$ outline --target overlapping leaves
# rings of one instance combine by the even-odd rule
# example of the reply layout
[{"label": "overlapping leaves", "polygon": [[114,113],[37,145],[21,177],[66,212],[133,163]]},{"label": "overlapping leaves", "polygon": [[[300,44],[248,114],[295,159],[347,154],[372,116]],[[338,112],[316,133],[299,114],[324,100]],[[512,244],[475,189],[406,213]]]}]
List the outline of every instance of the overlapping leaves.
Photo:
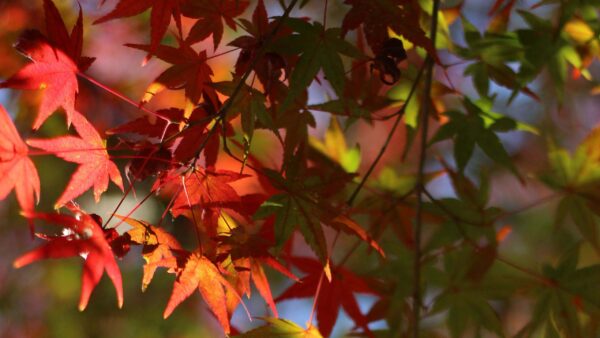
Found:
[{"label": "overlapping leaves", "polygon": [[[561,13],[558,24],[521,11],[526,26],[510,33],[506,24],[515,2],[495,1],[492,13],[503,7],[501,22],[482,34],[463,17],[466,47],[446,47],[469,65],[465,67],[482,99],[475,101],[454,87],[451,76],[434,80],[432,101],[440,127],[430,143],[451,140],[457,171],[443,160],[439,161],[454,188],[455,196],[437,199],[417,181],[417,175],[401,175],[390,164],[363,187],[356,207],[346,204],[347,194],[359,182],[361,154],[358,147],[349,149],[341,125],[333,119],[323,142],[310,135],[320,118],[311,108],[349,117],[346,126],[358,118],[375,122],[374,113],[389,106],[382,85],[396,83],[405,124],[415,129],[423,105],[405,95],[417,80],[416,69],[425,60],[421,50],[404,50],[406,42],[421,47],[448,72],[423,28],[427,1],[401,0],[347,0],[341,28],[328,23],[287,16],[295,11],[273,18],[273,3],[259,0],[249,21],[250,0],[217,0],[122,0],[96,23],[137,15],[150,9],[150,43],[129,45],[169,64],[149,87],[141,105],[164,88],[184,91],[186,108],[173,103],[132,120],[108,132],[117,140],[115,150],[128,152],[125,170],[133,179],[132,186],[149,179],[150,194],[165,200],[164,217],[169,213],[196,234],[197,245],[187,248],[161,225],[117,215],[132,228],[119,236],[116,230],[102,227],[98,217],[84,213],[70,204],[91,187],[98,201],[111,180],[124,191],[119,170],[97,128],[75,109],[78,79],[94,59],[82,57],[83,17],[81,10],[71,33],[51,0],[43,0],[47,34],[27,30],[16,43],[16,49],[33,61],[0,84],[1,88],[42,89],[41,104],[33,126],[36,130],[58,109],[63,109],[76,134],[41,140],[35,136],[24,143],[7,112],[0,106],[0,199],[14,189],[24,216],[64,226],[62,235],[37,235],[47,243],[16,259],[17,268],[41,259],[80,256],[85,259],[80,304],[83,310],[104,271],[110,276],[122,304],[121,277],[115,259],[127,253],[129,246],[140,245],[145,262],[142,289],[147,288],[159,267],[176,276],[163,317],[167,317],[197,289],[227,335],[233,332],[230,315],[255,286],[274,317],[278,316],[276,301],[292,298],[314,298],[318,329],[308,322],[307,330],[285,319],[265,318],[266,324],[239,337],[329,337],[342,308],[365,336],[377,335],[368,326],[375,320],[387,318],[390,333],[403,336],[414,322],[409,299],[414,276],[407,260],[421,247],[424,256],[416,260],[426,276],[425,280],[436,288],[432,306],[422,309],[425,315],[446,314],[449,333],[458,338],[471,329],[476,335],[485,329],[501,337],[504,331],[492,300],[508,298],[496,277],[503,235],[498,220],[507,214],[492,206],[487,178],[474,185],[466,169],[477,147],[524,182],[524,177],[501,141],[500,132],[532,129],[491,110],[490,80],[513,91],[538,99],[530,83],[546,67],[560,88],[565,83],[568,63],[590,79],[589,61],[598,55],[596,19],[583,6],[561,3],[562,9],[579,12],[575,18]],[[594,288],[599,278],[596,264],[583,266],[571,255],[554,267],[546,266],[541,273],[516,266],[535,281],[519,283],[532,289],[536,303],[531,320],[517,336],[528,337],[541,332],[549,336],[584,337],[595,328],[581,324],[581,317],[592,323],[600,307]],[[573,154],[553,147],[543,182],[564,196],[558,205],[557,224],[570,217],[582,237],[598,252],[598,135],[595,130]],[[76,216],[33,211],[41,189],[28,145],[79,165],[54,207],[68,206]],[[340,231],[347,233],[384,258],[381,242],[393,248],[390,263],[367,258],[360,262],[380,266],[377,282],[357,275],[347,263],[352,251],[338,265],[333,258]],[[257,161],[252,145],[259,128],[271,130],[283,154],[268,166]],[[214,79],[214,51],[226,44],[240,49],[231,78]],[[294,280],[289,263],[308,275],[274,298],[266,266]],[[317,258],[294,257],[303,247],[291,247],[292,233],[300,233]],[[371,293],[379,297],[372,309],[363,315],[354,293]],[[426,239],[416,243],[413,218],[419,214],[428,226]],[[329,96],[317,105],[308,89],[316,81]],[[232,30],[241,27],[247,33],[229,42],[222,40],[227,27]],[[447,93],[462,95],[460,111],[440,97]],[[176,47],[166,37],[172,17],[175,23]],[[223,168],[222,159],[239,160],[240,168]],[[440,174],[437,169],[423,176],[425,185]],[[212,53],[196,43],[212,39]],[[186,36],[180,16],[191,18]],[[427,192],[427,201],[415,199],[414,192]],[[371,51],[361,47],[363,32]],[[357,44],[349,32],[359,29]],[[362,228],[365,215],[371,229]],[[397,237],[386,235],[390,227]],[[327,231],[336,232],[332,242]],[[238,158],[237,146],[244,150]]]}]

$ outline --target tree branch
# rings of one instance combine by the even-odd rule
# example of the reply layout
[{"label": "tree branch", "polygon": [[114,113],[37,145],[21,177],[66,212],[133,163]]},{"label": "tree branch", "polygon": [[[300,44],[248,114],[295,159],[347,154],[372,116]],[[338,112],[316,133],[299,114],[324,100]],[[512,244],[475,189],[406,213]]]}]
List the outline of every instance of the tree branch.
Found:
[{"label": "tree branch", "polygon": [[[431,94],[433,77],[434,61],[432,56],[429,54],[426,60],[427,70],[427,75],[425,79],[425,85],[424,94],[422,97],[421,134],[418,172],[416,189],[417,195],[416,217],[414,231],[413,281],[412,303],[413,319],[413,329],[412,334],[413,338],[419,338],[420,332],[419,323],[420,325],[421,295],[421,290],[420,286],[421,280],[421,239],[423,219],[423,196],[425,177],[424,171],[425,167],[428,127],[430,110],[431,110]],[[432,44],[435,47],[440,1],[434,0],[433,4],[430,34]]]}]

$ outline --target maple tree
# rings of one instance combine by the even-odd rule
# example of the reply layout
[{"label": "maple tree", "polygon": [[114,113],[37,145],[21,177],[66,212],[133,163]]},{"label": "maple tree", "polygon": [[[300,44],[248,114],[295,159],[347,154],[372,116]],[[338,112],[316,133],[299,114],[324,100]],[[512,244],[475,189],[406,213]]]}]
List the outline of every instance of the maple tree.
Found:
[{"label": "maple tree", "polygon": [[[575,141],[560,133],[560,128],[576,119],[571,98],[599,92],[594,60],[600,55],[600,2],[543,0],[534,4],[497,0],[489,3],[483,24],[469,21],[468,1],[412,0],[135,0],[95,1],[94,7],[69,1],[38,0],[36,11],[16,0],[0,3],[0,13],[20,13],[30,19],[40,14],[41,28],[0,26],[0,41],[15,48],[6,59],[26,57],[19,69],[1,69],[0,92],[11,98],[0,105],[0,199],[10,202],[11,191],[36,243],[9,255],[16,274],[28,275],[31,264],[45,259],[77,257],[84,260],[78,304],[81,311],[103,301],[97,294],[105,271],[116,291],[118,307],[128,311],[127,299],[136,295],[127,286],[133,264],[141,274],[141,291],[149,294],[168,281],[168,294],[153,294],[149,308],[160,306],[165,323],[178,319],[200,298],[219,327],[217,335],[241,337],[328,337],[339,334],[361,337],[537,337],[586,338],[600,335],[600,240],[599,236],[600,128],[589,128]],[[119,48],[135,54],[144,83],[115,84],[99,80],[104,61],[132,65],[100,52],[92,58],[84,46]],[[137,31],[120,44],[95,41],[96,35],[111,24]],[[73,166],[55,197],[47,172],[61,172]],[[562,111],[536,122],[526,104]],[[0,320],[0,336],[48,336],[43,332],[8,330]],[[144,218],[133,214],[154,200],[159,218]],[[85,201],[90,190],[96,203],[120,196],[108,211]],[[290,310],[280,310],[293,299],[308,299],[309,306]],[[536,229],[523,215],[541,210],[551,220],[538,216]],[[252,325],[233,318],[242,312],[265,323]],[[305,322],[302,326],[284,317],[301,315]],[[103,34],[114,40],[119,35],[109,28]],[[514,134],[537,141],[513,141]],[[247,304],[263,304],[260,314]]]}]

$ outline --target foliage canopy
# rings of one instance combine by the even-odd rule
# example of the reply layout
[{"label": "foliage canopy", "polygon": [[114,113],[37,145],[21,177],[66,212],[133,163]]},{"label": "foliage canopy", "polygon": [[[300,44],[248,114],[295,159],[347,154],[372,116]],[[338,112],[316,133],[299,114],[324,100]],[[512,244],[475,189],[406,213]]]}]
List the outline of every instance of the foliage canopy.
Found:
[{"label": "foliage canopy", "polygon": [[[37,246],[14,259],[16,269],[47,258],[81,257],[83,264],[79,310],[95,302],[93,294],[105,271],[115,288],[119,308],[128,297],[119,265],[134,261],[138,270],[143,257],[142,292],[160,275],[173,274],[171,295],[151,301],[164,306],[165,321],[198,293],[225,335],[240,337],[331,337],[342,309],[353,323],[352,337],[542,337],[583,338],[600,336],[600,239],[598,229],[600,190],[600,128],[580,128],[588,135],[568,138],[560,129],[577,118],[575,98],[587,99],[598,91],[596,58],[600,53],[600,2],[593,0],[524,2],[496,0],[477,24],[468,18],[469,1],[411,0],[272,0],[119,0],[108,2],[35,1],[36,9],[13,0],[0,4],[0,13],[43,17],[44,27],[0,26],[0,38],[29,61],[0,68],[7,109],[0,105],[0,199],[12,192]],[[125,62],[100,51],[95,56],[88,46],[129,50],[145,67],[134,70],[148,81],[142,86],[109,69]],[[232,313],[259,294],[266,311],[247,314],[261,319],[265,325],[241,330]],[[279,303],[305,297],[313,304],[304,326],[280,317]],[[44,171],[60,171],[74,164],[66,182],[55,195]],[[96,203],[118,193],[120,199],[108,210],[98,210],[92,202],[81,208],[90,189]],[[160,205],[159,218],[141,218],[132,214],[151,200]],[[119,36],[115,25],[129,31],[123,44],[111,42]],[[44,158],[53,156],[61,159],[51,170]],[[18,59],[15,53],[2,50],[8,60]],[[122,204],[134,196],[137,202],[130,208]]]}]

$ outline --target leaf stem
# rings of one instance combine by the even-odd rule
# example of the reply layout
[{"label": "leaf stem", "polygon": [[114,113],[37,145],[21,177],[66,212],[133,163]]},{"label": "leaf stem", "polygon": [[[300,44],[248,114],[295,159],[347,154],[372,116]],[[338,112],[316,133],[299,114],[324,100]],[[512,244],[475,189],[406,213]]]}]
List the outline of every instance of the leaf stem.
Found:
[{"label": "leaf stem", "polygon": [[308,322],[311,326],[314,318],[314,314],[316,313],[316,308],[318,303],[318,299],[320,294],[321,289],[323,280],[324,279],[325,271],[323,270],[322,269],[319,279],[315,294],[310,315]]},{"label": "leaf stem", "polygon": [[327,18],[328,4],[328,0],[325,0],[324,2],[323,19],[323,29],[325,32],[327,25]]},{"label": "leaf stem", "polygon": [[[425,62],[427,66],[427,75],[425,79],[425,84],[424,93],[422,97],[421,132],[420,148],[418,172],[416,189],[417,199],[414,233],[413,278],[412,303],[413,318],[412,335],[413,338],[419,338],[420,332],[420,325],[421,305],[422,301],[421,294],[421,241],[423,221],[423,202],[425,175],[425,167],[427,144],[429,121],[429,116],[431,108],[431,96],[434,66],[434,61],[432,56],[428,55]],[[440,4],[440,0],[434,0],[433,4],[430,34],[432,44],[435,48],[438,20],[438,15]]]},{"label": "leaf stem", "polygon": [[[423,189],[423,194],[427,196],[435,205],[439,207],[441,211],[448,215],[461,234],[463,238],[465,243],[474,248],[476,251],[480,249],[480,246],[472,238],[468,236],[465,230],[461,225],[461,222],[465,223],[463,220],[434,197],[431,194],[427,189]],[[540,274],[519,265],[506,259],[496,255],[495,259],[511,267],[540,281],[542,284],[550,286],[555,286],[555,283],[550,279]]]},{"label": "leaf stem", "polygon": [[[201,236],[199,230],[199,224],[196,218],[193,206],[190,200],[190,198],[187,189],[185,180],[185,176],[181,176],[181,185],[186,198],[186,200],[190,209],[192,215],[192,219],[194,224],[194,228],[199,249],[200,249],[200,253],[202,254],[202,241]],[[192,172],[192,174],[196,174],[195,167]]]},{"label": "leaf stem", "polygon": [[135,107],[149,114],[157,117],[168,122],[170,122],[168,119],[153,111],[148,109],[117,91],[100,82],[88,75],[81,72],[78,72],[77,74],[91,83],[113,95],[117,97]]},{"label": "leaf stem", "polygon": [[[346,263],[362,242],[361,240],[357,239],[346,253],[342,258],[337,265],[339,267],[344,266]],[[414,188],[409,191],[401,196],[392,199],[390,204],[393,205],[382,213],[382,218],[388,212],[394,209],[397,205],[399,203],[403,201],[408,197],[414,193]],[[366,232],[370,234],[372,230],[373,223],[367,228]]]},{"label": "leaf stem", "polygon": [[358,194],[362,189],[367,180],[370,176],[385,152],[398,126],[410,101],[414,95],[416,91],[417,86],[424,71],[426,64],[425,62],[421,67],[406,99],[404,105],[400,108],[396,114],[396,119],[383,145],[380,149],[378,154],[371,164],[366,173],[363,177],[358,185],[355,189],[350,197],[347,201],[348,206],[352,206]]},{"label": "leaf stem", "polygon": [[[113,227],[113,228],[117,228],[118,227],[128,218],[144,203],[156,192],[156,190],[152,190],[147,194],[146,194],[142,200],[138,203],[126,214],[124,218],[120,219]],[[119,202],[117,207],[108,220],[103,224],[103,228],[106,228],[114,216],[120,205],[123,203],[124,199],[128,194],[131,189],[129,189],[124,195],[124,196]]]}]

